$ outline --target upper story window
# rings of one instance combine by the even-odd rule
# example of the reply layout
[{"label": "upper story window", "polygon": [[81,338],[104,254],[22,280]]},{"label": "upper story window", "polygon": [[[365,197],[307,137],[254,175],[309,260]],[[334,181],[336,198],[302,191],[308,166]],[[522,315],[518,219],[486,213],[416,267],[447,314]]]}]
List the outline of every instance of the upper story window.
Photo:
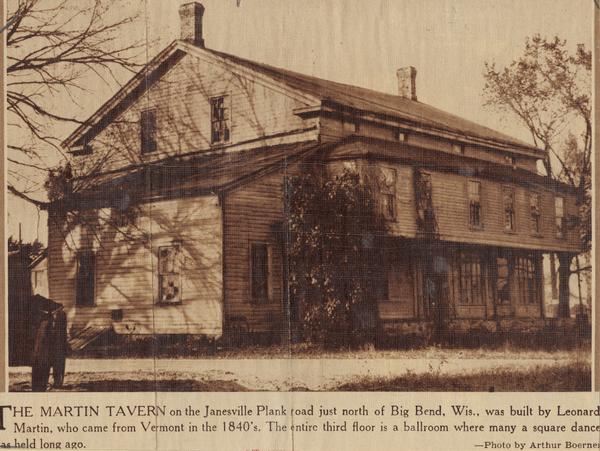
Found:
[{"label": "upper story window", "polygon": [[505,231],[514,231],[516,227],[515,224],[515,192],[513,188],[509,187],[503,187],[503,197],[504,219],[504,227]]},{"label": "upper story window", "polygon": [[392,168],[382,168],[381,170],[379,187],[380,189],[382,208],[382,213],[386,220],[395,220],[396,216],[396,182],[397,176],[396,169]]},{"label": "upper story window", "polygon": [[556,238],[564,238],[565,233],[564,226],[564,217],[565,219],[564,210],[564,197],[555,197],[555,212],[556,234]]},{"label": "upper story window", "polygon": [[155,151],[157,147],[156,136],[156,111],[152,109],[147,110],[143,110],[140,115],[140,129],[141,151],[143,153],[150,153]]},{"label": "upper story window", "polygon": [[481,196],[481,182],[475,181],[469,181],[468,184],[469,215],[469,222],[472,227],[482,227],[482,219]]},{"label": "upper story window", "polygon": [[415,199],[416,203],[417,225],[419,231],[429,234],[436,234],[438,231],[433,204],[432,181],[431,174],[417,170],[414,173]]},{"label": "upper story window", "polygon": [[540,196],[538,193],[530,193],[530,209],[532,233],[535,234],[541,234],[541,219]]},{"label": "upper story window", "polygon": [[211,111],[211,143],[213,144],[227,142],[230,138],[230,112],[228,106],[228,102],[229,96],[224,95],[224,96],[215,97],[210,99]]}]

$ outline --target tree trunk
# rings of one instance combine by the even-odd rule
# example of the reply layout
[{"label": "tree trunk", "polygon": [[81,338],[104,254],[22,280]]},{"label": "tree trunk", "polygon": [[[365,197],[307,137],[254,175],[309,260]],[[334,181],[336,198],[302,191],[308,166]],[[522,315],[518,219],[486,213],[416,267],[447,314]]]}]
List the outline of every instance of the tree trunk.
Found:
[{"label": "tree trunk", "polygon": [[550,265],[551,285],[552,299],[557,300],[559,296],[558,293],[557,269],[556,266],[556,253],[549,253]]}]

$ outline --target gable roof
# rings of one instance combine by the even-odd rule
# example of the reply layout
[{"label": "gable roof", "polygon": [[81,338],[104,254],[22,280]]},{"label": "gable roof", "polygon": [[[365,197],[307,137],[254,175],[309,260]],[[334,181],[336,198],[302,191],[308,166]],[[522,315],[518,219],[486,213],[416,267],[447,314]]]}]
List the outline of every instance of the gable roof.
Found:
[{"label": "gable roof", "polygon": [[138,96],[168,69],[172,63],[186,53],[212,55],[226,61],[264,75],[277,82],[321,100],[322,104],[331,103],[344,107],[393,119],[434,130],[450,132],[468,138],[475,138],[491,144],[496,144],[508,149],[512,147],[542,156],[544,151],[523,141],[418,101],[394,95],[323,79],[249,60],[219,51],[193,45],[184,41],[174,41],[155,57],[95,113],[72,133],[62,144],[66,147],[85,144],[95,133],[103,128],[120,110],[119,106],[133,97]]}]

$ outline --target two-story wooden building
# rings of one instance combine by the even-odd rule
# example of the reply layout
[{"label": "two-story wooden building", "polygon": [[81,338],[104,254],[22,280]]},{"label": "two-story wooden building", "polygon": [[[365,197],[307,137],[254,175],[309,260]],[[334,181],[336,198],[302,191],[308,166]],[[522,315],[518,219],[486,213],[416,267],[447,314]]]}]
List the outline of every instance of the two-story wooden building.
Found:
[{"label": "two-story wooden building", "polygon": [[49,212],[48,272],[50,297],[66,306],[71,330],[111,327],[119,334],[197,334],[218,337],[239,326],[254,332],[279,334],[289,329],[290,308],[287,293],[285,222],[287,209],[284,191],[287,176],[318,165],[330,175],[349,167],[359,172],[373,171],[378,175],[381,206],[392,236],[382,274],[379,318],[399,330],[439,322],[464,328],[472,324],[509,327],[520,322],[545,323],[542,254],[556,253],[560,261],[560,310],[565,317],[569,307],[568,275],[571,258],[579,251],[577,230],[570,225],[578,210],[573,193],[565,186],[537,174],[537,162],[547,156],[540,149],[417,101],[415,68],[398,70],[399,93],[393,95],[315,78],[236,57],[206,47],[202,34],[203,5],[192,3],[181,6],[181,37],[162,51],[64,142],[72,157],[73,191],[51,205]]}]

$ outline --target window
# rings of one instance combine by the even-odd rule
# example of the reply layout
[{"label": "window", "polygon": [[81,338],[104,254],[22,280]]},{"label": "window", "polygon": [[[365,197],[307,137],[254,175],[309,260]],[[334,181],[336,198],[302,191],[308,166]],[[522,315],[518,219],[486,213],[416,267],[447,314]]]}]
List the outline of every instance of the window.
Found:
[{"label": "window", "polygon": [[510,304],[510,269],[509,262],[508,258],[502,257],[498,257],[496,260],[497,267],[496,284],[497,302],[500,304]]},{"label": "window", "polygon": [[564,238],[564,198],[560,197],[555,197],[555,212],[556,234],[556,238]]},{"label": "window", "polygon": [[229,141],[230,136],[229,119],[229,111],[227,104],[228,96],[221,96],[210,99],[211,109],[211,143],[221,143]]},{"label": "window", "polygon": [[516,158],[512,156],[507,155],[503,157],[505,158],[504,159],[505,163],[509,164],[514,167],[515,165],[516,167]]},{"label": "window", "polygon": [[503,187],[503,197],[504,219],[504,231],[515,231],[515,192],[513,188],[507,187]]},{"label": "window", "polygon": [[420,171],[417,175],[416,198],[417,196],[417,210],[426,210],[432,207],[432,188],[431,175]]},{"label": "window", "polygon": [[417,227],[421,232],[430,233],[437,233],[437,224],[433,207],[432,192],[432,182],[430,174],[419,171],[415,171],[414,176],[417,217]]},{"label": "window", "polygon": [[394,220],[396,216],[396,170],[392,168],[382,168],[381,171],[379,184],[381,196],[382,210],[383,217],[388,220]]},{"label": "window", "polygon": [[530,193],[530,207],[531,223],[532,233],[536,235],[541,233],[541,218],[540,199],[540,195],[537,193]]},{"label": "window", "polygon": [[484,305],[482,281],[481,264],[480,258],[477,254],[461,253],[459,254],[460,288],[460,303],[468,305]]},{"label": "window", "polygon": [[76,306],[93,306],[95,302],[95,270],[96,264],[94,251],[89,250],[85,250],[78,252],[77,257],[76,297]]},{"label": "window", "polygon": [[268,301],[269,287],[269,252],[268,245],[263,243],[251,243],[251,288],[252,300],[256,302],[264,302]]},{"label": "window", "polygon": [[155,151],[157,147],[156,140],[156,114],[155,110],[145,110],[141,112],[140,121],[141,153],[150,153]]},{"label": "window", "polygon": [[161,246],[158,250],[158,272],[159,279],[158,284],[159,288],[158,299],[158,303],[175,304],[182,302],[180,263],[180,246]]},{"label": "window", "polygon": [[382,270],[377,273],[379,274],[373,279],[373,291],[376,301],[385,301],[389,300],[389,289],[388,270]]},{"label": "window", "polygon": [[479,228],[482,227],[481,208],[481,183],[477,181],[469,181],[468,184],[469,213],[469,221],[471,226]]},{"label": "window", "polygon": [[523,256],[515,258],[515,271],[517,278],[517,282],[519,298],[520,303],[525,304],[537,304],[539,299],[539,293],[534,262],[532,258],[528,256]]}]

